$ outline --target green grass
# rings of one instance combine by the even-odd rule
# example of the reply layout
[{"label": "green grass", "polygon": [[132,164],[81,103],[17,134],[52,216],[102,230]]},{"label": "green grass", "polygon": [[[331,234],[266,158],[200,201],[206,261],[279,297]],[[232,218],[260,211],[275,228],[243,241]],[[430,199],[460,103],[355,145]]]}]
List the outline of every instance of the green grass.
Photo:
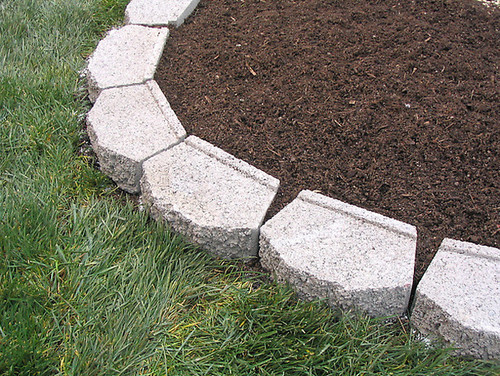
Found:
[{"label": "green grass", "polygon": [[261,282],[258,276],[240,271],[234,264],[215,261],[187,244],[137,210],[129,198],[118,195],[112,183],[92,166],[92,161],[78,154],[83,127],[82,120],[89,106],[83,98],[79,71],[85,67],[85,59],[109,27],[120,22],[127,0],[0,0],[0,375],[336,375],[487,375],[500,371],[497,364],[452,358],[447,350],[427,349],[400,325],[342,315],[326,308],[320,303],[298,303],[288,288]]}]

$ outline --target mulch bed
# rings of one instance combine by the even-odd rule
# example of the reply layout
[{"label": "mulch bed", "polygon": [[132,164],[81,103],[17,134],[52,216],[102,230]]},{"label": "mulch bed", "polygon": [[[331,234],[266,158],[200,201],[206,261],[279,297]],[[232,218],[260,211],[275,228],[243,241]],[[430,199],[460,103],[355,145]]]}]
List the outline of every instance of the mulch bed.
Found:
[{"label": "mulch bed", "polygon": [[267,217],[274,215],[303,189],[317,190],[326,195],[417,226],[418,234],[416,278],[420,278],[442,239],[449,237],[500,248],[500,69],[500,9],[467,0],[290,0],[274,1],[252,0],[202,0],[194,14],[177,30],[172,31],[155,77],[188,133],[198,136],[279,179],[282,186]]}]

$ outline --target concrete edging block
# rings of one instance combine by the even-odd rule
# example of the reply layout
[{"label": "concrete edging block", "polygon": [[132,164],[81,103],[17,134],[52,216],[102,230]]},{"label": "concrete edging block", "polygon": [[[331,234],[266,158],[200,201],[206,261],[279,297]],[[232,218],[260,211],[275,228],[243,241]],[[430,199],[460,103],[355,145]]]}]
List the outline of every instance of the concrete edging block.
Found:
[{"label": "concrete edging block", "polygon": [[121,28],[109,31],[106,37],[100,41],[95,51],[89,58],[88,66],[85,72],[88,83],[89,99],[94,102],[102,90],[113,87],[144,83],[149,80],[153,79],[154,74],[169,33],[168,28],[152,28],[135,25],[128,25]]},{"label": "concrete edging block", "polygon": [[206,142],[194,136],[190,136],[182,143],[153,157],[144,163],[141,184],[144,202],[150,206],[153,217],[166,220],[173,229],[195,244],[224,258],[242,258],[255,257],[257,253],[259,229],[279,186],[278,180]]},{"label": "concrete edging block", "polygon": [[458,347],[457,354],[490,359],[500,359],[500,249],[449,239],[445,239],[417,287],[414,307],[411,320],[415,328],[424,334],[441,338],[450,345]]},{"label": "concrete edging block", "polygon": [[133,24],[153,26],[162,26],[173,25],[178,28],[197,6],[200,0],[132,0],[128,5],[125,12],[125,23],[129,24]]},{"label": "concrete edging block", "polygon": [[142,174],[142,162],[161,151],[167,149],[180,142],[187,136],[184,129],[155,81],[149,81],[144,84],[105,89],[99,96],[87,116],[87,129],[92,145],[100,163],[102,171],[112,178],[120,188],[131,193],[136,193],[140,191],[139,180]]},{"label": "concrete edging block", "polygon": [[308,299],[326,299],[330,306],[360,310],[372,316],[384,316],[401,315],[406,311],[412,286],[416,245],[416,231],[415,227],[310,191],[302,191],[294,201],[287,206],[261,228],[260,247],[261,264],[275,274],[278,280],[290,283],[300,295]]}]

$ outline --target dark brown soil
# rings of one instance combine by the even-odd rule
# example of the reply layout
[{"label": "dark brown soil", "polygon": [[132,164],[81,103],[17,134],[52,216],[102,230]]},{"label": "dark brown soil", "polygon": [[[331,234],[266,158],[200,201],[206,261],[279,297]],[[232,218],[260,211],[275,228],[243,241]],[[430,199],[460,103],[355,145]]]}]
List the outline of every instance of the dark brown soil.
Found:
[{"label": "dark brown soil", "polygon": [[280,179],[282,186],[268,216],[273,215],[304,189],[317,190],[326,195],[416,225],[419,235],[417,254],[417,279],[421,276],[444,236],[500,248],[500,69],[500,10],[467,0],[294,0],[202,0],[194,15],[180,29],[172,30],[156,78],[188,133],[196,135]]}]

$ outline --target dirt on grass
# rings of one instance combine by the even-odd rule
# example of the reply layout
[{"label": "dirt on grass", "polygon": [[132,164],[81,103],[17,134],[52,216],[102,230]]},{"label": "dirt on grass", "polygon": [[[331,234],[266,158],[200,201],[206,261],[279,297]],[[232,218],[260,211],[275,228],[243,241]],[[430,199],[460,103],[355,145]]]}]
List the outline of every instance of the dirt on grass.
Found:
[{"label": "dirt on grass", "polygon": [[500,9],[469,0],[288,0],[274,1],[252,0],[202,0],[194,13],[180,29],[172,30],[156,75],[156,79],[188,133],[202,138],[279,179],[282,185],[267,217],[274,215],[304,189],[316,190],[326,195],[414,225],[418,231],[416,279],[420,278],[444,236],[500,248]]}]

